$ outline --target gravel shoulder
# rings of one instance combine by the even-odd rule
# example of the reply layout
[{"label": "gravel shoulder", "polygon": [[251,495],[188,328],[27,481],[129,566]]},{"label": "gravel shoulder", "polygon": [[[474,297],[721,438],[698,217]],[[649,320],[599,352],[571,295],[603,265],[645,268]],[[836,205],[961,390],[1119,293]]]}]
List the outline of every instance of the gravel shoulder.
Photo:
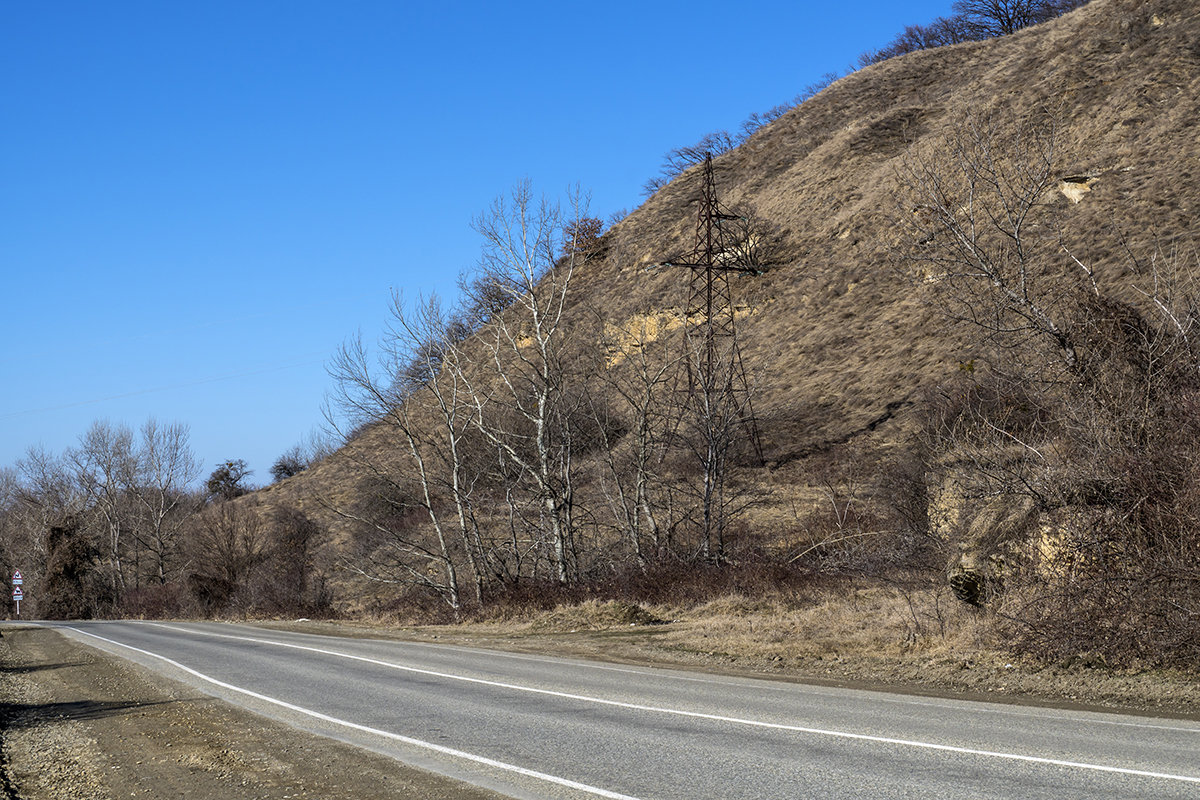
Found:
[{"label": "gravel shoulder", "polygon": [[0,637],[0,798],[25,800],[96,799],[137,797],[240,800],[356,798],[428,798],[432,800],[494,800],[501,796],[398,763],[393,760],[260,718],[133,665],[78,643],[50,629],[33,626],[2,625]]}]

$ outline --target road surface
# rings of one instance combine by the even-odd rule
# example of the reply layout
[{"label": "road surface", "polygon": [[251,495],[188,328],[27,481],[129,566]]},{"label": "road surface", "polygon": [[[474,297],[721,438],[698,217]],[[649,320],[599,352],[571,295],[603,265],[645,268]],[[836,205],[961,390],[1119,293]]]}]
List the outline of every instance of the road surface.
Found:
[{"label": "road surface", "polygon": [[250,710],[517,798],[956,798],[1200,798],[1200,723],[897,695],[417,643],[309,635],[219,623],[79,622],[51,623],[66,634]]}]

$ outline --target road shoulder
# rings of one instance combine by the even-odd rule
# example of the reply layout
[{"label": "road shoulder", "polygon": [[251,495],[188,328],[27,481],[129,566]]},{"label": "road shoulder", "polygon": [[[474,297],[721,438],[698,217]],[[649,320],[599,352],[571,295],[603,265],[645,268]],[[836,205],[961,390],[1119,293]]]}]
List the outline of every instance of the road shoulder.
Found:
[{"label": "road shoulder", "polygon": [[218,797],[224,800],[331,798],[428,798],[432,800],[496,800],[499,796],[344,744],[296,730],[244,711],[40,626],[0,626],[0,765],[0,797],[42,800],[63,798],[174,797],[189,800]]}]

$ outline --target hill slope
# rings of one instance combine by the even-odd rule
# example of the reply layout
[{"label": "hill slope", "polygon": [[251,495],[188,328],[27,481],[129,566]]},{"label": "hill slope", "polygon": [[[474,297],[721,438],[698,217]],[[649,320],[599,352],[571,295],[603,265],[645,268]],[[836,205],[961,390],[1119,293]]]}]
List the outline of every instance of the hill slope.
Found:
[{"label": "hill slope", "polygon": [[[1097,0],[1061,18],[1004,38],[913,53],[850,74],[760,131],[715,163],[718,190],[725,205],[753,211],[777,237],[765,275],[737,278],[734,291],[746,312],[740,324],[745,362],[752,379],[768,468],[746,478],[773,493],[758,515],[758,525],[796,519],[793,502],[814,481],[803,459],[837,445],[861,440],[885,447],[904,446],[912,437],[923,391],[959,375],[961,365],[985,354],[975,335],[948,326],[933,296],[899,267],[895,255],[905,244],[904,165],[913,149],[933,149],[963,127],[965,119],[1050,119],[1056,125],[1054,167],[1063,184],[1045,202],[1054,206],[1062,240],[1089,264],[1106,290],[1128,295],[1136,280],[1124,251],[1192,235],[1200,198],[1195,179],[1200,159],[1200,14],[1189,0]],[[653,268],[671,254],[690,251],[701,175],[695,168],[664,187],[605,235],[605,255],[581,265],[573,285],[574,315],[603,311],[608,320],[679,317],[687,286],[679,272]],[[322,464],[257,494],[267,504],[296,506],[325,517],[316,496],[350,498],[358,489],[354,452],[387,446],[385,432],[370,429]],[[1043,266],[1049,272],[1072,269],[1069,255],[1062,251]],[[663,325],[663,336],[678,335],[678,327]]]}]

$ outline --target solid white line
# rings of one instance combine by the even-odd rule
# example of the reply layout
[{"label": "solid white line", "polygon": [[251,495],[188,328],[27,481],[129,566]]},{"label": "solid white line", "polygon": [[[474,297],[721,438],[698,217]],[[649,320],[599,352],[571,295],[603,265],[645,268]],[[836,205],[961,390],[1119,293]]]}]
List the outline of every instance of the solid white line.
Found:
[{"label": "solid white line", "polygon": [[[543,664],[569,663],[578,667],[593,670],[641,675],[647,677],[661,677],[663,668],[655,668],[599,664],[572,658],[548,657],[468,646],[398,639],[367,638],[359,640],[424,648],[436,651],[450,651],[489,657],[498,657]],[[829,689],[841,692],[869,692],[879,702],[901,705],[961,710],[969,703],[971,713],[984,713],[1058,721],[1073,724],[1080,722],[1079,718],[1050,713],[1013,710],[1012,708],[997,708],[987,702],[966,700],[942,702],[929,699],[889,696],[876,689],[859,689],[830,685]],[[754,681],[753,688],[764,691],[796,693],[820,697],[828,696],[826,692],[810,688],[813,684],[758,678],[730,676],[727,680],[703,678],[671,672],[669,680],[726,686],[732,684],[749,688]],[[1104,714],[1114,715],[1118,712],[1079,709],[1078,714],[1088,714],[1087,724],[1169,731],[1188,734],[1200,734],[1200,729],[1178,725],[1153,724],[1101,718]],[[331,637],[325,634],[299,634],[295,635]]]},{"label": "solid white line", "polygon": [[423,669],[325,649],[250,637],[196,630],[158,623],[145,624],[185,633],[257,643],[343,658],[401,671],[512,690],[634,710],[688,717],[755,727],[870,742],[1047,765],[1067,767],[1093,771],[1200,784],[1200,777],[1181,775],[1010,753],[969,748],[919,741],[777,723],[638,704],[482,679]]},{"label": "solid white line", "polygon": [[61,626],[67,629],[162,661],[188,674],[226,690],[238,693],[320,720],[442,754],[563,786],[613,800],[639,800],[637,798],[552,775],[394,733],[351,722],[299,706],[224,682],[199,672],[167,657],[70,626]]}]

